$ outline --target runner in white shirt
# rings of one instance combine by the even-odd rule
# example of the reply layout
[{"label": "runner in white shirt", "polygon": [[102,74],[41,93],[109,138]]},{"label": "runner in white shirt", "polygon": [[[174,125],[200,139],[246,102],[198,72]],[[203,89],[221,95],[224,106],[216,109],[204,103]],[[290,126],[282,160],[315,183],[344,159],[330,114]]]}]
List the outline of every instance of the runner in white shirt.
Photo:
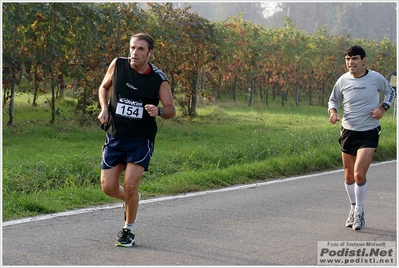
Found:
[{"label": "runner in white shirt", "polygon": [[[351,205],[350,213],[345,225],[351,227],[355,230],[360,230],[365,228],[363,204],[367,188],[366,173],[371,163],[378,144],[381,128],[379,121],[390,107],[395,97],[395,91],[389,84],[386,78],[376,72],[365,68],[366,54],[364,50],[359,46],[351,46],[345,52],[345,59],[348,72],[342,75],[335,84],[329,99],[328,105],[329,119],[330,123],[334,124],[340,120],[338,112],[341,102],[343,105],[343,115],[341,133],[339,140],[341,147],[345,181],[345,186]],[[380,106],[380,92],[385,96]]]}]

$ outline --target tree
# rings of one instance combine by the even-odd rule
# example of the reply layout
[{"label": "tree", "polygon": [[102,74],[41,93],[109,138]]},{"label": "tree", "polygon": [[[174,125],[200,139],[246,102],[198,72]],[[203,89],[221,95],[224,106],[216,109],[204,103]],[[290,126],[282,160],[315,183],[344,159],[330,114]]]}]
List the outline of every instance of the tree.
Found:
[{"label": "tree", "polygon": [[[210,59],[210,55],[208,51],[211,47],[213,39],[213,27],[208,21],[203,18],[199,17],[197,13],[190,13],[189,8],[179,9],[174,9],[171,4],[161,5],[155,3],[149,4],[151,8],[149,12],[152,17],[152,22],[154,25],[150,30],[157,38],[159,50],[156,56],[157,61],[164,70],[169,73],[172,81],[172,90],[184,114],[191,116],[195,116],[196,112],[196,102],[199,78],[202,68]],[[174,83],[178,80],[178,84]]]},{"label": "tree", "polygon": [[3,105],[8,105],[9,111],[9,119],[7,125],[12,125],[14,118],[14,107],[15,85],[19,83],[18,75],[22,70],[21,61],[23,53],[20,43],[24,36],[24,30],[17,26],[20,20],[26,20],[29,13],[25,11],[25,5],[12,4],[4,6],[3,13],[3,19],[10,23],[7,26],[3,25],[3,84],[4,88],[3,101],[4,101]]}]

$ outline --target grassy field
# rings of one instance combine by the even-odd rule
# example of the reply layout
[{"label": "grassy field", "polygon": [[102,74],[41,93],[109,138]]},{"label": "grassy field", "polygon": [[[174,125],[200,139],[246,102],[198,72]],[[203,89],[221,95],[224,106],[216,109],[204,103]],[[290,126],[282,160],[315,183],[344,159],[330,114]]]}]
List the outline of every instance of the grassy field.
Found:
[{"label": "grassy field", "polygon": [[[331,125],[328,121],[328,115],[325,107],[303,105],[297,107],[288,103],[283,108],[278,100],[268,106],[258,103],[249,108],[246,102],[226,102],[215,105],[201,104],[197,109],[198,116],[192,120],[178,116],[171,120],[158,119],[159,130],[149,171],[144,174],[140,189],[143,199],[160,196],[224,187],[237,184],[242,184],[341,168],[340,152],[338,143],[339,125]],[[121,201],[103,195],[100,186],[100,160],[105,134],[99,127],[99,122],[93,121],[83,127],[74,112],[76,106],[74,102],[64,100],[57,103],[58,111],[57,122],[50,126],[50,109],[44,98],[38,100],[39,106],[33,107],[29,104],[27,95],[16,96],[15,121],[14,126],[7,127],[8,116],[3,109],[2,177],[3,220],[7,220]],[[373,160],[380,161],[396,159],[396,120],[391,109],[381,121],[383,129],[379,147]]]}]

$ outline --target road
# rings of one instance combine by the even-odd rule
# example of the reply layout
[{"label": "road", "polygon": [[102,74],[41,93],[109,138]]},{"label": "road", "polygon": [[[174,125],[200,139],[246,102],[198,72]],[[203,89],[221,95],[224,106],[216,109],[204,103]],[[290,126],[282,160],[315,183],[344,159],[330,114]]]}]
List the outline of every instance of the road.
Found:
[{"label": "road", "polygon": [[216,191],[208,191],[183,195],[144,200],[140,202],[138,219],[135,227],[136,233],[136,245],[131,248],[123,248],[115,247],[116,236],[123,224],[123,210],[121,204],[98,207],[14,221],[3,222],[2,266],[149,266],[182,266],[234,266],[238,265],[257,266],[276,266],[317,265],[318,241],[396,241],[397,237],[397,160],[371,165],[368,174],[368,190],[364,204],[366,224],[366,229],[358,232],[344,226],[349,210],[348,198],[344,188],[342,170],[275,180],[269,182],[231,187]]}]

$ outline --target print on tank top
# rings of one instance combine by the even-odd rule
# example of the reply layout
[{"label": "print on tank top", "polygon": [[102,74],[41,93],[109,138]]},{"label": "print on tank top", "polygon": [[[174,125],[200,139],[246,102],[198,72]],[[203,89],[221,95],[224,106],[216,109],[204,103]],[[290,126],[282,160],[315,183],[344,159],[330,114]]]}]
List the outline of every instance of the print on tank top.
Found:
[{"label": "print on tank top", "polygon": [[119,97],[116,109],[116,115],[119,116],[126,117],[132,119],[141,120],[143,117],[143,112],[144,108],[143,107],[143,103],[124,98]]}]

